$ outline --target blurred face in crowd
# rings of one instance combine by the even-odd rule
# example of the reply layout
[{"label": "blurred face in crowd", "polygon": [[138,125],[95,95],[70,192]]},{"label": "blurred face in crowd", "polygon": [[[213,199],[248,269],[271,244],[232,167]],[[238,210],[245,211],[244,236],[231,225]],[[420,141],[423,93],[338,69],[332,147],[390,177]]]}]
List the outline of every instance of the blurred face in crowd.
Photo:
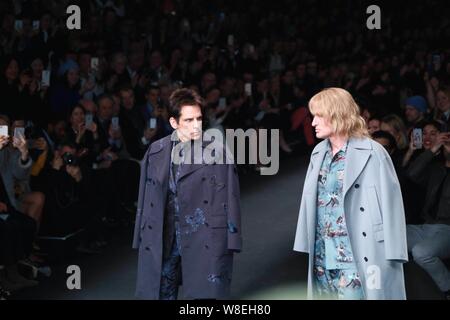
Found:
[{"label": "blurred face in crowd", "polygon": [[33,76],[35,79],[40,80],[42,76],[42,72],[44,69],[44,65],[41,59],[40,58],[36,58],[31,64],[31,67],[33,72]]},{"label": "blurred face in crowd", "polygon": [[133,109],[135,102],[134,92],[131,90],[122,90],[121,92],[120,90],[120,95],[122,103],[125,109],[129,110]]},{"label": "blurred face in crowd", "polygon": [[399,143],[400,139],[400,133],[395,130],[391,125],[387,123],[382,121],[380,129],[389,133],[395,138],[397,143]]},{"label": "blurred face in crowd", "polygon": [[161,53],[157,51],[156,51],[152,53],[150,57],[150,66],[152,69],[156,69],[160,67],[161,66],[163,61],[162,58]]},{"label": "blurred face in crowd", "polygon": [[202,78],[202,89],[205,91],[216,85],[216,78],[215,74],[211,73],[206,73]]},{"label": "blurred face in crowd", "polygon": [[13,59],[14,60],[11,60],[6,68],[5,72],[5,76],[8,81],[14,81],[18,78],[19,72],[19,66],[17,61]]},{"label": "blurred face in crowd", "polygon": [[88,99],[80,101],[80,102],[84,108],[87,114],[88,113],[93,114],[93,115],[97,114],[97,105],[91,100],[86,100]]},{"label": "blurred face in crowd", "polygon": [[375,138],[374,140],[382,145],[388,152],[388,153],[392,155],[395,150],[394,149],[390,144],[389,139],[380,137],[381,138]]},{"label": "blurred face in crowd", "polygon": [[405,109],[405,115],[407,122],[411,123],[412,124],[416,123],[417,121],[421,119],[423,114],[420,112],[415,108],[411,106],[407,105]]},{"label": "blurred face in crowd", "polygon": [[163,101],[167,104],[168,104],[169,98],[172,91],[170,87],[168,86],[161,86],[160,89],[160,97],[161,101]]},{"label": "blurred face in crowd", "polygon": [[156,105],[159,103],[160,90],[156,88],[151,88],[148,92],[146,96],[147,97],[147,101],[151,103],[151,104],[155,106]]},{"label": "blurred face in crowd", "polygon": [[183,142],[199,139],[201,137],[202,125],[202,114],[200,106],[196,105],[186,105],[182,106],[180,114],[178,121],[172,117],[170,119],[170,123],[173,129],[177,130],[178,138]]},{"label": "blurred face in crowd", "polygon": [[89,73],[90,69],[91,54],[84,53],[82,54],[81,54],[78,60],[78,62],[81,72],[85,74]]},{"label": "blurred face in crowd", "polygon": [[127,61],[126,57],[122,54],[119,54],[115,56],[112,66],[113,69],[116,74],[121,74],[125,71],[127,63]]},{"label": "blurred face in crowd", "polygon": [[450,98],[448,94],[441,90],[440,89],[437,93],[437,105],[438,109],[442,112],[447,112],[449,109],[450,111]]},{"label": "blurred face in crowd", "polygon": [[306,66],[303,64],[301,64],[297,66],[296,70],[296,74],[297,78],[299,78],[300,79],[305,77],[306,73]]},{"label": "blurred face in crowd", "polygon": [[85,119],[85,113],[83,109],[79,107],[75,107],[72,112],[71,114],[70,121],[72,127],[78,129],[80,125],[84,123]]},{"label": "blurred face in crowd", "polygon": [[66,122],[62,120],[55,123],[54,128],[54,133],[56,137],[60,140],[65,136],[66,132]]},{"label": "blurred face in crowd", "polygon": [[51,16],[48,14],[44,14],[46,15],[43,15],[40,21],[40,28],[45,31],[49,29],[50,28],[51,20]]},{"label": "blurred face in crowd", "polygon": [[312,125],[315,129],[316,137],[320,139],[325,139],[331,136],[334,132],[329,120],[319,114],[315,114],[313,120]]},{"label": "blurred face in crowd", "polygon": [[210,91],[209,91],[205,99],[206,103],[210,103],[213,104],[217,103],[220,97],[221,93],[219,89],[214,89]]},{"label": "blurred face in crowd", "polygon": [[67,80],[70,87],[74,87],[79,81],[80,77],[79,74],[79,70],[77,69],[70,69],[67,73]]},{"label": "blurred face in crowd", "polygon": [[423,129],[423,148],[426,150],[430,150],[435,143],[440,132],[438,128],[437,129],[434,125],[428,124],[430,125],[426,125]]},{"label": "blurred face in crowd", "polygon": [[362,110],[361,115],[365,121],[367,123],[369,120],[371,116],[371,115],[368,109],[366,108]]},{"label": "blurred face in crowd", "polygon": [[99,103],[98,116],[101,120],[108,120],[112,118],[113,114],[113,102],[111,99],[107,98],[103,98],[97,103]]},{"label": "blurred face in crowd", "polygon": [[283,77],[283,82],[287,85],[292,85],[294,81],[294,73],[292,71],[289,71],[285,72],[285,73]]},{"label": "blurred face in crowd", "polygon": [[369,120],[368,125],[368,130],[371,135],[375,132],[380,130],[380,120],[376,119],[371,119],[373,120]]}]

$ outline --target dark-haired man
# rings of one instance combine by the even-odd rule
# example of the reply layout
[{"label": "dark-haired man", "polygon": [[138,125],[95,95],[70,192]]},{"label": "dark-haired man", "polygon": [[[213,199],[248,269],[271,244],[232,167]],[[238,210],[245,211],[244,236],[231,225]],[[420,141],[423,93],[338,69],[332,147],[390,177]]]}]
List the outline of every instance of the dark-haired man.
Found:
[{"label": "dark-haired man", "polygon": [[234,165],[211,163],[191,161],[189,147],[194,145],[194,158],[198,157],[195,144],[200,142],[200,151],[205,152],[210,147],[205,142],[202,132],[202,99],[195,91],[188,89],[177,89],[170,97],[170,123],[174,130],[173,134],[151,144],[141,164],[141,178],[133,247],[139,250],[138,274],[136,295],[140,298],[172,300],[177,299],[179,284],[183,283],[182,298],[187,299],[221,299],[229,296],[232,270],[233,253],[241,250],[242,241],[241,233],[238,177]]}]

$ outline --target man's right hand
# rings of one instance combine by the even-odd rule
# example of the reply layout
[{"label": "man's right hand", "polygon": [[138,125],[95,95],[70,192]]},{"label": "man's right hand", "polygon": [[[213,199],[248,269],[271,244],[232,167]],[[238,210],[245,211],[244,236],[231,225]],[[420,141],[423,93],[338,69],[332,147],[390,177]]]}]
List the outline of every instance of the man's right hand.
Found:
[{"label": "man's right hand", "polygon": [[0,202],[0,212],[7,212],[8,210],[8,208],[6,204],[2,202]]},{"label": "man's right hand", "polygon": [[3,149],[4,146],[8,144],[9,140],[9,137],[7,136],[0,136],[0,150]]},{"label": "man's right hand", "polygon": [[437,153],[440,149],[444,143],[446,143],[450,138],[450,133],[446,132],[448,133],[439,133],[434,144],[431,149],[431,150],[433,153]]}]

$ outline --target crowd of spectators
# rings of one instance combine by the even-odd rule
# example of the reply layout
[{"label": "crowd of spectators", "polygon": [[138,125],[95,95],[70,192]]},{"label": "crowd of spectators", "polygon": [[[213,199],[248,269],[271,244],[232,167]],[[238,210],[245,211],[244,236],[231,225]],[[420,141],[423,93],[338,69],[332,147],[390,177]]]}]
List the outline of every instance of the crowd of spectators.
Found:
[{"label": "crowd of spectators", "polygon": [[[18,271],[18,262],[42,263],[37,240],[39,235],[64,235],[82,228],[86,231],[78,249],[85,252],[96,252],[107,244],[107,226],[134,216],[139,174],[139,163],[150,143],[173,132],[168,120],[170,93],[178,87],[191,87],[205,98],[204,127],[223,129],[280,129],[280,150],[288,156],[297,148],[308,151],[317,143],[311,125],[312,119],[307,107],[310,98],[325,87],[342,87],[351,92],[359,104],[373,138],[385,146],[392,158],[402,187],[408,224],[432,223],[450,225],[449,153],[450,95],[450,28],[448,16],[442,15],[446,3],[437,0],[382,4],[382,30],[369,30],[366,25],[368,3],[361,1],[312,1],[282,0],[270,2],[257,1],[155,0],[81,0],[77,1],[11,0],[0,2],[0,126],[8,126],[8,136],[0,136],[0,296],[27,286],[37,285],[37,281],[24,278]],[[68,30],[66,26],[66,9],[72,3],[81,7],[81,30]],[[422,129],[422,148],[413,142],[414,129]],[[433,180],[427,173],[437,171]]]}]

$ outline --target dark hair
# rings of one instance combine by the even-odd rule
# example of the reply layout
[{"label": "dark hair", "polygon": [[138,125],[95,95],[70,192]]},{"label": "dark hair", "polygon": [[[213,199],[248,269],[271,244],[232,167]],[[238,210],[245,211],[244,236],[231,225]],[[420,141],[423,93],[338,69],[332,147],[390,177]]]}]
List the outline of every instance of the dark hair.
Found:
[{"label": "dark hair", "polygon": [[424,121],[421,126],[422,129],[426,128],[424,127],[430,125],[435,127],[439,132],[442,132],[442,125],[439,121],[433,120],[427,120],[429,121]]},{"label": "dark hair", "polygon": [[387,139],[389,142],[389,148],[397,148],[396,141],[395,139],[389,132],[380,130],[379,131],[375,131],[372,135],[372,139]]},{"label": "dark hair", "polygon": [[170,96],[169,99],[169,117],[174,117],[178,121],[180,116],[182,107],[188,105],[194,105],[199,106],[202,110],[204,103],[203,98],[195,91],[191,89],[185,88],[175,90]]}]

